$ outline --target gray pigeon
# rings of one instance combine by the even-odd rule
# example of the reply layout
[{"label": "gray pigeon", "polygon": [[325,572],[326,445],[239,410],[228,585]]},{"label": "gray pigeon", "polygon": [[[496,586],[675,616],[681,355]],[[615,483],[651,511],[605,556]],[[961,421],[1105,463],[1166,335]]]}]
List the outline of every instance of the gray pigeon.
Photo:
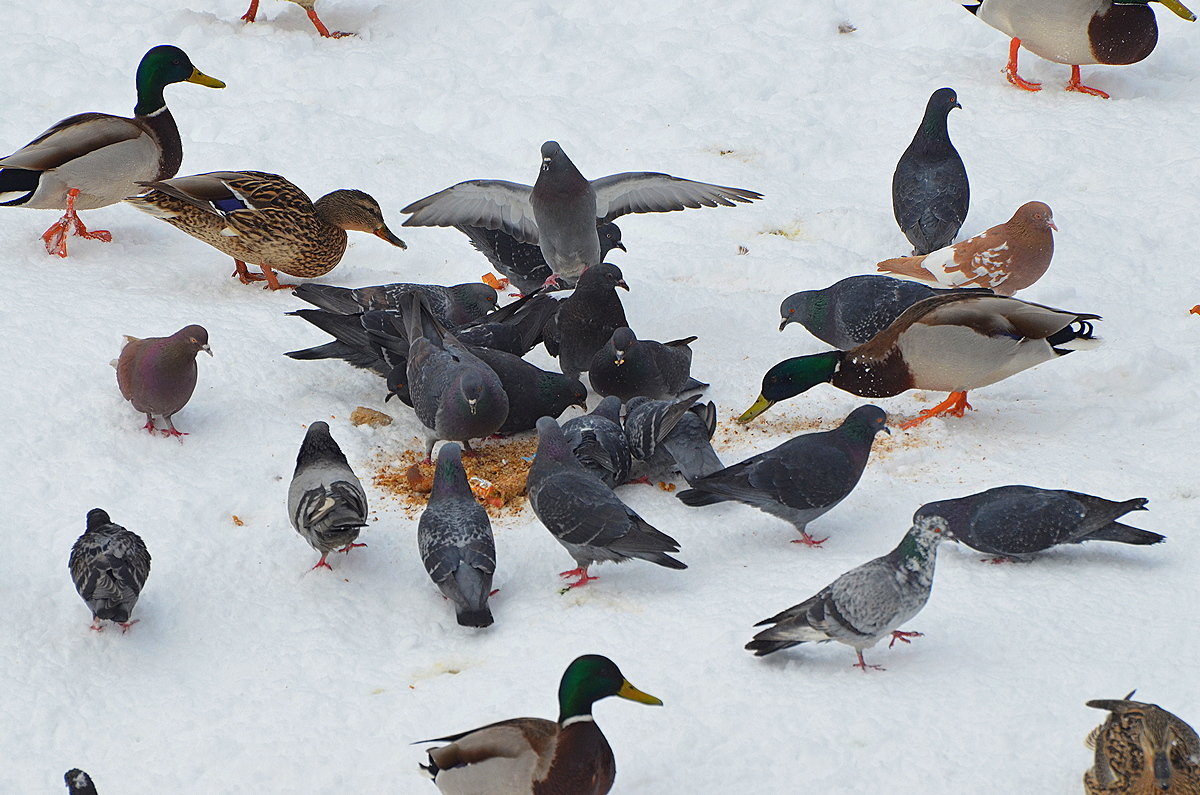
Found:
[{"label": "gray pigeon", "polygon": [[508,415],[509,400],[495,372],[461,344],[430,315],[420,294],[414,293],[407,297],[408,305],[405,310],[410,344],[407,365],[408,389],[416,414],[428,430],[425,462],[431,464],[433,447],[438,439],[460,441],[470,450],[469,439],[485,437],[498,431]]},{"label": "gray pigeon", "polygon": [[1147,499],[1139,498],[1118,502],[1072,491],[1043,489],[1019,484],[991,489],[961,498],[932,502],[919,508],[913,518],[934,514],[945,517],[948,523],[947,538],[1001,559],[1029,559],[1036,553],[1060,544],[1075,544],[1091,540],[1109,541],[1137,545],[1157,544],[1165,540],[1163,535],[1122,524],[1115,520],[1131,511],[1146,510]]},{"label": "gray pigeon", "polygon": [[696,480],[690,489],[677,493],[678,498],[689,506],[701,506],[731,500],[744,503],[792,523],[803,537],[796,542],[816,547],[827,539],[814,539],[805,531],[808,524],[834,507],[849,495],[862,477],[876,434],[881,430],[887,432],[885,411],[868,403],[852,411],[837,429],[799,435],[770,450]]},{"label": "gray pigeon", "polygon": [[326,562],[327,555],[336,548],[344,552],[366,545],[354,543],[367,521],[367,499],[362,486],[330,432],[327,422],[317,421],[309,426],[298,454],[296,466],[288,493],[288,516],[294,528],[322,557],[312,568],[333,568]]},{"label": "gray pigeon", "polygon": [[89,775],[85,772],[79,769],[71,769],[64,774],[64,780],[70,794],[73,795],[97,795],[97,791]]},{"label": "gray pigeon", "polygon": [[862,652],[890,634],[889,648],[898,640],[906,643],[920,632],[904,632],[897,629],[916,615],[925,605],[930,594],[934,572],[937,546],[944,536],[945,520],[935,516],[925,516],[917,521],[894,550],[844,573],[828,586],[807,600],[755,625],[774,625],[758,633],[745,647],[761,656],[805,642],[837,641],[855,648],[858,657],[857,668],[883,670],[878,666],[867,666]]},{"label": "gray pigeon", "polygon": [[404,226],[470,226],[501,230],[521,242],[539,244],[544,259],[552,269],[551,284],[561,277],[574,284],[584,270],[601,262],[601,248],[596,231],[597,223],[608,222],[628,213],[662,212],[707,206],[733,206],[763,198],[757,192],[682,179],[661,173],[645,172],[620,173],[590,181],[584,178],[556,141],[547,141],[541,146],[542,167],[534,186],[498,180],[472,180],[460,183],[412,203],[401,211],[411,215]]},{"label": "gray pigeon", "polygon": [[900,228],[914,247],[913,255],[923,255],[950,245],[965,220],[969,205],[969,189],[966,171],[962,159],[950,140],[947,127],[947,117],[952,108],[961,108],[954,89],[940,88],[931,95],[920,125],[911,143],[899,160],[893,176],[892,193],[894,214]]},{"label": "gray pigeon", "polygon": [[667,554],[679,550],[678,543],[649,524],[621,501],[611,489],[600,482],[574,457],[557,422],[548,416],[538,420],[539,447],[527,479],[527,496],[538,518],[575,559],[578,568],[561,573],[563,577],[578,577],[568,588],[579,587],[596,578],[588,575],[588,566],[598,561],[622,562],[631,558],[639,558],[673,569],[686,569],[686,565]]},{"label": "gray pigeon", "polygon": [[377,309],[402,309],[406,302],[406,297],[414,292],[422,294],[429,312],[444,326],[454,329],[485,316],[497,307],[497,294],[493,288],[481,282],[474,282],[450,286],[404,283],[396,283],[356,288],[352,289],[314,283],[302,283],[293,290],[293,295],[322,309],[342,314],[354,314]]},{"label": "gray pigeon", "polygon": [[204,327],[197,325],[188,325],[168,337],[153,337],[141,339],[128,336],[116,362],[117,380],[122,395],[140,412],[146,414],[147,420],[144,429],[153,434],[155,430],[155,415],[162,416],[168,427],[160,432],[165,436],[180,437],[187,434],[176,430],[171,417],[187,404],[196,386],[197,374],[196,356],[201,350],[213,355],[208,343],[208,333]]},{"label": "gray pigeon", "polygon": [[631,465],[631,455],[627,438],[620,422],[621,401],[614,396],[604,398],[591,413],[573,418],[562,424],[561,431],[576,459],[590,472],[612,489],[628,480]]},{"label": "gray pigeon", "polygon": [[150,571],[151,558],[142,539],[136,534],[113,522],[103,509],[95,508],[87,513],[86,530],[73,545],[69,559],[69,568],[77,591],[94,614],[91,629],[99,631],[103,629],[102,620],[116,621],[126,632],[137,620],[129,619]]},{"label": "gray pigeon", "polygon": [[[457,229],[467,235],[473,246],[485,255],[494,268],[509,279],[509,283],[525,295],[544,287],[553,274],[537,243],[523,243],[501,229],[457,225]],[[601,222],[597,229],[600,246],[600,261],[604,260],[612,249],[627,250],[621,239],[621,231],[615,223]]]},{"label": "gray pigeon", "polygon": [[694,484],[698,479],[723,469],[723,465],[710,444],[716,422],[716,408],[713,403],[697,404],[699,396],[695,395],[686,399],[674,402],[635,397],[627,403],[624,430],[629,441],[631,454],[653,469],[675,465],[689,484]]},{"label": "gray pigeon", "polygon": [[462,462],[460,447],[452,442],[443,445],[439,451],[429,503],[419,520],[418,541],[421,558],[431,578],[445,596],[454,603],[458,622],[461,626],[488,627],[494,622],[488,603],[496,563],[494,541],[488,514],[472,494]]},{"label": "gray pigeon", "polygon": [[609,340],[593,357],[589,371],[589,379],[595,391],[602,395],[615,395],[624,403],[637,396],[645,396],[657,399],[673,398],[684,392],[702,389],[709,386],[690,377],[692,354],[689,344],[698,338],[693,336],[664,343],[651,340],[639,340],[630,328],[622,327],[615,330]]},{"label": "gray pigeon", "polygon": [[577,287],[571,296],[559,302],[558,311],[545,327],[545,345],[550,355],[558,357],[561,371],[565,374],[577,378],[581,372],[588,370],[595,355],[611,338],[614,331],[628,324],[616,288],[629,289],[619,268],[609,263],[602,263],[588,269],[579,279]]}]

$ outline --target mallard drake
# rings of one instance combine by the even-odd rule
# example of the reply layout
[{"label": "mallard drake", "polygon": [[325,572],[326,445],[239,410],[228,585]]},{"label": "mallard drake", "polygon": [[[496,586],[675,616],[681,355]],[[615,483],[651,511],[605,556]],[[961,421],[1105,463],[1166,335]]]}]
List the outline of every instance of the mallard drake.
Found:
[{"label": "mallard drake", "polygon": [[[330,31],[319,18],[315,10],[315,0],[290,0],[303,8],[321,36],[326,37],[338,38],[355,35],[355,33],[339,31]],[[240,18],[249,24],[255,21],[260,0],[251,0],[248,11]]]},{"label": "mallard drake", "polygon": [[[125,200],[136,208],[161,219],[234,258],[235,274],[244,284],[265,280],[270,290],[297,286],[278,282],[274,269],[293,276],[313,279],[331,271],[341,260],[347,244],[346,229],[370,233],[404,250],[408,246],[387,228],[377,201],[362,190],[336,190],[312,202],[304,192],[280,175],[255,171],[220,171],[140,184],[151,189]],[[261,266],[262,274],[251,274],[245,263]]]},{"label": "mallard drake", "polygon": [[160,45],[149,50],[139,63],[136,80],[138,98],[133,119],[101,113],[83,113],[63,119],[21,149],[0,160],[0,205],[65,210],[65,215],[42,235],[48,253],[67,256],[66,239],[72,232],[86,238],[111,241],[111,233],[103,230],[88,230],[75,212],[112,205],[137,192],[139,181],[165,179],[176,175],[182,161],[182,147],[178,128],[164,101],[163,90],[170,83],[189,82],[213,88],[223,88],[225,84],[198,71],[183,50],[170,45]]},{"label": "mallard drake", "polygon": [[564,793],[575,795],[602,795],[610,791],[616,774],[614,754],[591,714],[594,702],[612,695],[645,704],[662,705],[662,701],[631,686],[611,659],[598,655],[583,655],[574,660],[564,672],[559,689],[560,716],[557,722],[538,718],[518,718],[502,721],[467,732],[420,742],[449,742],[428,751],[429,764],[420,766],[431,776],[442,794],[488,793],[492,795],[518,795]]},{"label": "mallard drake", "polygon": [[1085,742],[1095,751],[1094,765],[1083,777],[1086,795],[1200,795],[1200,738],[1186,722],[1155,704],[1132,701],[1133,691],[1123,699],[1103,699],[1087,701],[1087,706],[1111,712],[1103,723],[1092,731]]},{"label": "mallard drake", "polygon": [[847,351],[838,350],[787,359],[770,368],[762,380],[762,391],[755,404],[737,419],[748,423],[776,402],[798,395],[823,382],[857,395],[874,398],[895,396],[912,388],[952,392],[946,401],[900,426],[907,429],[943,412],[960,416],[967,407],[966,391],[997,382],[1025,369],[1085,347],[1093,338],[1093,322],[1099,315],[1070,312],[1003,296],[951,293],[930,297],[909,307],[894,322],[868,342]]},{"label": "mallard drake", "polygon": [[1106,92],[1081,84],[1079,64],[1127,65],[1143,60],[1152,52],[1157,42],[1158,32],[1155,16],[1149,6],[1149,2],[1160,2],[1177,15],[1193,22],[1197,17],[1178,0],[1003,0],[981,0],[963,6],[989,25],[1011,36],[1009,59],[1004,71],[1008,81],[1019,88],[1030,91],[1041,91],[1041,84],[1023,79],[1017,73],[1018,52],[1021,46],[1049,61],[1071,65],[1073,74],[1065,89],[1105,98],[1110,97]]}]

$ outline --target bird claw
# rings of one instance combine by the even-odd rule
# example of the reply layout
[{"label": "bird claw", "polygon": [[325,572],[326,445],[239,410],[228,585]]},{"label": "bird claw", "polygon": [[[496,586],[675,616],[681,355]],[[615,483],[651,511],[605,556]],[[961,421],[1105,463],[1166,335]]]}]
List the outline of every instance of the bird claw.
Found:
[{"label": "bird claw", "polygon": [[139,623],[140,619],[135,619],[128,622],[118,622],[122,629],[122,634],[127,633],[133,624]]},{"label": "bird claw", "polygon": [[802,539],[794,539],[789,543],[802,544],[811,548],[820,548],[828,539],[828,537],[817,539],[814,538],[805,531],[801,531]]},{"label": "bird claw", "polygon": [[323,568],[328,569],[332,572],[332,567],[327,563],[326,559],[326,555],[322,555],[321,559],[309,571],[315,570],[319,568]]},{"label": "bird claw", "polygon": [[598,577],[589,576],[587,572],[587,567],[580,567],[578,568],[562,572],[561,571],[559,576],[565,578],[576,577],[580,578],[575,582],[571,583],[561,590],[559,594],[565,594],[571,589],[584,586],[586,583],[598,579]]},{"label": "bird claw", "polygon": [[363,543],[357,543],[351,542],[346,545],[338,550],[339,552],[348,554],[349,551],[354,548],[364,548],[368,546],[367,544]]},{"label": "bird claw", "polygon": [[923,633],[919,632],[915,632],[893,631],[891,640],[888,649],[892,648],[897,640],[907,644],[912,643],[908,638],[919,637],[923,637]]}]

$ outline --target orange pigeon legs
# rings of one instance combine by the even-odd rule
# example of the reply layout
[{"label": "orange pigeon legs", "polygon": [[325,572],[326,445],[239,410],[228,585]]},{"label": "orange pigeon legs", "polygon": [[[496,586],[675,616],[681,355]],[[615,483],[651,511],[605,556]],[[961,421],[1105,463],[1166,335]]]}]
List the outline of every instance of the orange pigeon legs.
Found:
[{"label": "orange pigeon legs", "polygon": [[1009,60],[1003,71],[1008,81],[1015,86],[1021,89],[1033,92],[1041,90],[1041,84],[1036,82],[1028,81],[1020,77],[1018,73],[1018,54],[1021,44],[1021,39],[1013,37],[1010,43],[1010,51]]},{"label": "orange pigeon legs", "polygon": [[352,32],[334,31],[329,31],[319,18],[316,13],[315,9],[310,7],[306,9],[307,14],[321,36],[326,37],[339,38],[356,35]]},{"label": "orange pigeon legs", "polygon": [[1064,89],[1068,91],[1074,91],[1106,99],[1110,98],[1109,94],[1101,90],[1081,84],[1080,65],[1072,65],[1072,77]]},{"label": "orange pigeon legs", "polygon": [[235,259],[235,271],[231,276],[237,277],[243,284],[248,285],[254,282],[266,280],[267,284],[264,289],[276,290],[294,288],[299,285],[288,283],[281,283],[272,269],[264,265],[259,265],[263,273],[252,273],[248,271],[245,262]]},{"label": "orange pigeon legs", "polygon": [[241,18],[244,22],[251,23],[255,21],[259,3],[259,0],[251,0],[250,6],[248,10]]},{"label": "orange pigeon legs", "polygon": [[562,591],[563,594],[568,590],[586,585],[587,582],[593,581],[599,578],[588,575],[588,566],[582,566],[578,568],[566,571],[560,573],[560,577],[566,578],[579,577],[576,581],[568,584]]},{"label": "orange pigeon legs", "polygon": [[66,211],[61,219],[53,224],[42,236],[47,252],[65,258],[67,254],[66,238],[73,233],[85,238],[111,242],[112,237],[110,232],[103,230],[89,231],[78,216],[75,210],[76,199],[81,192],[77,189],[73,188],[68,191]]},{"label": "orange pigeon legs", "polygon": [[956,417],[962,417],[965,410],[971,408],[967,400],[967,391],[954,391],[943,402],[932,408],[921,411],[916,418],[900,424],[900,428],[906,430],[916,426],[935,416],[943,414],[950,414]]}]

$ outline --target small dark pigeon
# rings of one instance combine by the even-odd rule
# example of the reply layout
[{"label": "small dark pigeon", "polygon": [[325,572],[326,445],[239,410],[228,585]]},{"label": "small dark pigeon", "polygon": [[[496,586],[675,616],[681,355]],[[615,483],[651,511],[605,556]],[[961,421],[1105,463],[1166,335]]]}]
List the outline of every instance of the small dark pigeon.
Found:
[{"label": "small dark pigeon", "polygon": [[119,388],[125,399],[131,402],[135,409],[147,415],[147,421],[143,428],[153,435],[155,431],[155,416],[162,416],[168,427],[160,432],[165,436],[180,437],[187,434],[176,430],[171,417],[187,404],[196,386],[197,374],[196,356],[201,350],[213,355],[208,343],[208,333],[204,327],[197,325],[188,325],[168,337],[153,337],[141,339],[128,336],[115,364]]},{"label": "small dark pigeon", "polygon": [[947,117],[952,108],[961,108],[954,89],[940,88],[931,95],[920,125],[911,143],[899,160],[893,177],[892,192],[894,214],[900,228],[914,247],[913,255],[923,255],[942,248],[952,243],[967,215],[969,204],[969,189],[967,175],[962,159],[950,140],[947,127]]},{"label": "small dark pigeon", "polygon": [[352,289],[314,283],[299,284],[293,291],[293,295],[322,309],[343,314],[353,314],[375,309],[402,309],[409,294],[416,292],[424,297],[428,309],[439,322],[448,328],[454,329],[482,317],[496,308],[498,296],[493,288],[481,282],[475,282],[450,286],[404,283],[396,283],[356,288]]},{"label": "small dark pigeon", "polygon": [[539,447],[527,479],[527,492],[530,503],[539,519],[576,560],[577,568],[562,573],[562,577],[578,577],[568,588],[578,587],[598,578],[588,575],[589,566],[598,561],[622,562],[631,558],[639,558],[671,569],[686,569],[686,565],[665,553],[679,551],[679,545],[675,540],[654,528],[620,500],[613,491],[598,480],[573,455],[557,422],[548,416],[538,420]]},{"label": "small dark pigeon", "polygon": [[69,559],[69,567],[76,589],[94,615],[91,629],[99,631],[103,628],[102,621],[109,620],[118,623],[125,632],[137,621],[129,619],[151,568],[151,558],[142,539],[136,534],[113,522],[103,509],[95,508],[87,513],[86,530],[73,545]]},{"label": "small dark pigeon", "polygon": [[929,599],[935,567],[937,546],[944,537],[945,520],[935,515],[918,519],[894,550],[845,573],[809,599],[755,625],[775,625],[758,633],[744,648],[762,656],[806,642],[837,641],[855,648],[858,660],[854,667],[865,671],[882,667],[865,664],[862,652],[890,634],[889,649],[897,640],[906,643],[923,633],[898,631],[899,627],[919,613]]},{"label": "small dark pigeon", "polygon": [[1139,545],[1158,544],[1166,539],[1163,535],[1122,524],[1116,520],[1128,512],[1146,509],[1147,498],[1139,498],[1118,502],[1067,490],[1051,490],[1012,484],[959,498],[928,503],[915,512],[914,518],[932,514],[943,516],[948,522],[947,538],[999,559],[1028,560],[1036,553],[1060,544],[1075,544],[1093,540]]},{"label": "small dark pigeon", "polygon": [[635,396],[626,406],[627,411],[624,427],[632,455],[652,469],[675,466],[689,484],[694,484],[698,479],[723,469],[723,465],[710,444],[716,425],[716,408],[714,403],[697,404],[699,396],[695,395],[676,403]]},{"label": "small dark pigeon", "polygon": [[532,430],[541,416],[559,417],[570,405],[586,409],[587,389],[579,379],[564,374],[546,371],[519,357],[503,351],[467,345],[469,351],[474,354],[495,372],[508,399],[508,414],[496,433],[511,434]]},{"label": "small dark pigeon", "polygon": [[354,543],[367,522],[367,498],[359,480],[350,467],[343,453],[331,435],[327,422],[317,421],[310,425],[300,448],[288,495],[288,515],[294,528],[322,557],[312,568],[332,568],[327,562],[327,555],[335,549],[348,553],[350,549],[366,545]]},{"label": "small dark pigeon", "polygon": [[689,344],[698,338],[693,336],[664,343],[651,340],[639,340],[630,328],[623,327],[615,330],[607,343],[593,357],[589,371],[589,378],[595,391],[602,395],[615,395],[624,403],[637,396],[645,396],[657,399],[673,398],[684,392],[699,390],[709,386],[690,377],[692,354]]},{"label": "small dark pigeon", "polygon": [[64,774],[64,780],[70,794],[73,795],[98,795],[97,791],[89,775],[85,772],[79,769],[71,769]]},{"label": "small dark pigeon", "polygon": [[496,562],[494,540],[487,512],[473,495],[462,463],[460,447],[454,442],[443,445],[439,451],[429,503],[419,520],[418,531],[419,551],[427,572],[446,598],[453,602],[459,625],[483,628],[494,623],[488,603]]},{"label": "small dark pigeon", "polygon": [[627,438],[620,422],[621,401],[612,395],[604,398],[591,413],[573,418],[562,424],[561,429],[569,448],[580,463],[611,489],[628,481],[631,464],[631,455]]},{"label": "small dark pigeon", "polygon": [[583,271],[602,262],[601,247],[596,231],[597,224],[613,220],[628,213],[662,212],[709,206],[730,206],[763,198],[757,192],[682,179],[661,173],[647,172],[620,173],[590,181],[584,178],[556,141],[547,141],[541,147],[542,167],[534,186],[498,180],[472,180],[460,183],[412,203],[401,211],[412,216],[404,222],[406,226],[472,226],[500,230],[523,243],[539,244],[544,259],[552,269],[551,285],[560,277],[574,284]]},{"label": "small dark pigeon", "polygon": [[545,328],[545,345],[550,354],[559,358],[560,368],[563,373],[576,378],[590,367],[595,354],[610,340],[614,331],[628,324],[616,288],[629,289],[619,268],[609,263],[602,263],[588,269],[580,278],[573,294],[559,303],[558,311]]},{"label": "small dark pigeon", "polygon": [[678,498],[689,506],[702,506],[730,500],[740,502],[792,523],[803,537],[794,542],[816,547],[827,539],[812,539],[805,526],[843,501],[858,483],[866,466],[875,436],[880,431],[888,432],[885,412],[877,406],[868,404],[857,408],[846,417],[839,427],[832,430],[799,435],[772,449],[695,481],[690,489],[677,493]]},{"label": "small dark pigeon", "polygon": [[[555,287],[562,289],[568,285],[545,285],[553,274],[537,243],[524,243],[500,229],[459,225],[454,227],[466,234],[474,247],[485,255],[494,268],[509,279],[510,284],[525,295],[546,286],[548,290]],[[600,245],[600,261],[604,260],[613,248],[628,251],[621,241],[621,231],[615,223],[601,222],[597,228]]]}]

